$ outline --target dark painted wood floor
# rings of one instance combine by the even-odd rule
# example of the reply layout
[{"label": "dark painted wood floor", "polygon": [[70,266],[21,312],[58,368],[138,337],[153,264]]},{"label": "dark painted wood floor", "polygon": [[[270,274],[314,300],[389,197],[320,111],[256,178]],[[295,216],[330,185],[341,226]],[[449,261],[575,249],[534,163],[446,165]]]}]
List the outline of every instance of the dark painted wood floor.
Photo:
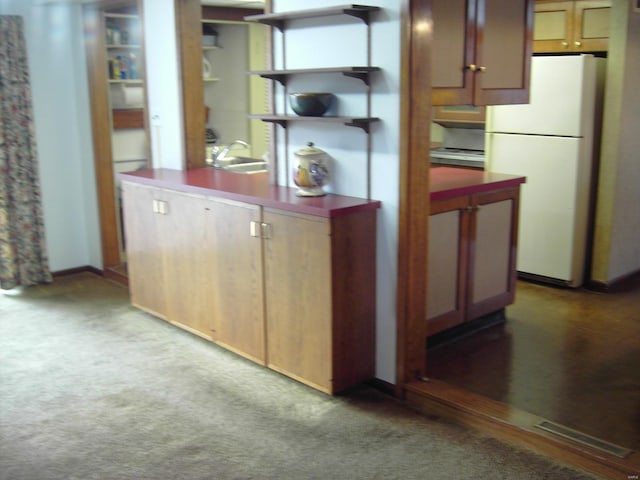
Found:
[{"label": "dark painted wood floor", "polygon": [[506,310],[507,321],[452,343],[429,349],[427,361],[428,376],[505,403],[620,446],[640,451],[640,278],[622,292],[602,293],[581,289],[566,289],[520,281],[517,286],[515,303]]}]

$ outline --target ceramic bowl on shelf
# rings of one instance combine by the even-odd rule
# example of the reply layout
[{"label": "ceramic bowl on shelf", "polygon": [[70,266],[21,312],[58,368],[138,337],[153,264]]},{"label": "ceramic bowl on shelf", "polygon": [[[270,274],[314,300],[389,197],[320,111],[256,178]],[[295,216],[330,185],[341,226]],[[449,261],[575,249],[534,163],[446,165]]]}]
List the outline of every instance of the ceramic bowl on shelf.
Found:
[{"label": "ceramic bowl on shelf", "polygon": [[335,100],[335,95],[331,93],[301,92],[303,93],[293,93],[289,95],[290,106],[297,115],[302,116],[323,116],[333,104]]}]

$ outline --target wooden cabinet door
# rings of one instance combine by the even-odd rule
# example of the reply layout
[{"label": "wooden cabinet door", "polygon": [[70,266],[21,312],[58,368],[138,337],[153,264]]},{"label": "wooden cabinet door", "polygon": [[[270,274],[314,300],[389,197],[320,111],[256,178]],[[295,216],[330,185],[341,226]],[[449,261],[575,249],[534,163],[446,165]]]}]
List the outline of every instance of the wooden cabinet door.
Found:
[{"label": "wooden cabinet door", "polygon": [[197,334],[214,341],[228,349],[262,364],[265,360],[263,296],[261,246],[259,237],[251,236],[251,222],[260,223],[260,206],[175,192],[169,192],[169,210],[164,227],[167,237],[165,252],[166,275],[171,282],[171,289],[167,290],[168,319]]},{"label": "wooden cabinet door", "polygon": [[533,0],[431,0],[433,24],[432,61],[432,105],[491,105],[521,103],[528,103],[530,60],[532,49],[533,15]]},{"label": "wooden cabinet door", "polygon": [[263,240],[266,296],[267,365],[271,368],[325,392],[332,393],[332,301],[330,223],[328,219],[282,212],[265,208],[263,212],[263,220],[269,231]]},{"label": "wooden cabinet door", "polygon": [[203,276],[210,305],[209,309],[213,339],[222,346],[263,365],[266,363],[265,342],[263,270],[262,263],[262,245],[259,233],[261,210],[260,206],[221,199],[208,199],[204,205],[204,218],[202,251],[202,258],[207,270]]},{"label": "wooden cabinet door", "polygon": [[472,207],[475,211],[471,217],[470,231],[472,236],[469,254],[469,289],[467,293],[467,316],[470,320],[496,311],[513,302],[515,290],[516,272],[515,264],[516,258],[519,188],[501,190],[472,196]]},{"label": "wooden cabinet door", "polygon": [[162,318],[166,318],[167,311],[164,260],[165,237],[159,220],[161,216],[160,210],[164,210],[166,206],[162,191],[156,188],[126,182],[122,182],[125,241],[129,279],[129,287],[132,305]]},{"label": "wooden cabinet door", "polygon": [[535,6],[533,46],[535,53],[551,53],[567,51],[571,51],[571,43],[573,38],[574,16],[574,1],[565,1],[563,2],[550,2],[546,3],[536,2]]},{"label": "wooden cabinet door", "polygon": [[427,325],[428,335],[432,335],[441,331],[463,323],[466,316],[466,299],[467,279],[469,240],[469,198],[465,196],[446,200],[432,202],[429,220],[427,301]]},{"label": "wooden cabinet door", "polygon": [[575,3],[574,47],[576,51],[586,52],[607,51],[608,47],[610,30],[610,23],[611,1],[595,0],[580,0]]},{"label": "wooden cabinet door", "polygon": [[167,312],[167,319],[205,338],[212,339],[210,312],[210,293],[204,280],[210,273],[210,263],[206,255],[204,228],[204,211],[205,197],[166,190],[163,197],[167,200],[167,212],[161,217],[163,235],[165,239],[164,257],[166,278],[170,288],[166,290]]},{"label": "wooden cabinet door", "polygon": [[475,36],[476,0],[431,0],[431,7],[433,23],[432,58],[432,105],[467,105],[473,103],[473,85],[475,72],[466,67],[474,63],[475,49]]},{"label": "wooden cabinet door", "polygon": [[474,105],[492,105],[529,103],[529,84],[532,49],[533,17],[533,0],[478,0],[478,8],[476,29],[477,41],[475,64],[479,70],[475,70]]},{"label": "wooden cabinet door", "polygon": [[542,1],[536,2],[534,22],[534,53],[563,53],[607,51],[610,31],[610,20],[611,0],[577,0],[575,1]]}]

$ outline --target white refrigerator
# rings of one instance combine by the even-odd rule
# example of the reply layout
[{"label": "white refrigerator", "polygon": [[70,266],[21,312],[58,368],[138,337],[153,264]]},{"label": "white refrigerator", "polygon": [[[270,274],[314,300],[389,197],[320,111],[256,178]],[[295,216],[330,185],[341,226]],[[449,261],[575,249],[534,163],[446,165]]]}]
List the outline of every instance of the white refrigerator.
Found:
[{"label": "white refrigerator", "polygon": [[597,159],[600,127],[602,88],[605,60],[588,55],[569,56],[536,56],[532,58],[530,104],[497,106],[487,108],[486,137],[486,170],[526,176],[526,183],[522,186],[519,221],[517,268],[521,276],[577,288],[584,280],[590,224],[590,204],[594,163]]}]

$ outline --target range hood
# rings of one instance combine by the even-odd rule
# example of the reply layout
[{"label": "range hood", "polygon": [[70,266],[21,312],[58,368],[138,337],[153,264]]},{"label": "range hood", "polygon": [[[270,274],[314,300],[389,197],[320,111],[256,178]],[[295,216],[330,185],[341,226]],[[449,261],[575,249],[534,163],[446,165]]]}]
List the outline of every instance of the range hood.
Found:
[{"label": "range hood", "polygon": [[438,124],[444,127],[451,128],[484,129],[485,123],[485,107],[480,107],[469,105],[455,105],[453,106],[442,106],[434,107],[433,114],[433,121]]}]

